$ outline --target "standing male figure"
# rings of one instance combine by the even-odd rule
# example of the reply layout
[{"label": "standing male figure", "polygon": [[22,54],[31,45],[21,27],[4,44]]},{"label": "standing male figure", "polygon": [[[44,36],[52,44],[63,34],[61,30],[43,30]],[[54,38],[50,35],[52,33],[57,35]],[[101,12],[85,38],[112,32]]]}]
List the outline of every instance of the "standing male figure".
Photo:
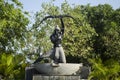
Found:
[{"label": "standing male figure", "polygon": [[53,57],[54,63],[66,63],[66,59],[63,48],[62,49],[62,45],[61,42],[62,44],[62,39],[64,32],[64,24],[62,18],[60,18],[61,24],[61,29],[57,26],[59,25],[56,26],[54,31],[52,35],[50,36],[51,42],[52,42],[54,46],[53,45],[54,51],[53,52],[54,56]]}]

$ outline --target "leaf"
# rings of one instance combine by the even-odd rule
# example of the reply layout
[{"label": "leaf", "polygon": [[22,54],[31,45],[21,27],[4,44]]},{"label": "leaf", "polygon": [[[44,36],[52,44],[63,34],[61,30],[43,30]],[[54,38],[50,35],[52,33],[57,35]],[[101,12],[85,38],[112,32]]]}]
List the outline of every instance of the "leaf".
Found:
[{"label": "leaf", "polygon": [[8,55],[7,58],[7,66],[10,66],[13,62],[13,56],[12,55]]}]

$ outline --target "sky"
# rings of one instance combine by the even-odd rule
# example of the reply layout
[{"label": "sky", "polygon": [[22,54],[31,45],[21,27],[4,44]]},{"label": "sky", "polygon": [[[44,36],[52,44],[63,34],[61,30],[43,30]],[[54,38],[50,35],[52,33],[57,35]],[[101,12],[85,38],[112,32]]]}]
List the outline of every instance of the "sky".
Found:
[{"label": "sky", "polygon": [[[120,0],[67,0],[69,4],[73,5],[71,4],[80,5],[82,4],[83,5],[89,4],[88,3],[92,6],[100,4],[105,4],[105,3],[109,4],[115,9],[119,8],[120,6]],[[25,10],[31,12],[35,12],[40,10],[41,8],[41,4],[44,2],[49,2],[52,0],[20,0],[18,1],[22,2],[24,9]],[[65,1],[63,0],[55,0],[55,5],[59,5],[63,2]]]},{"label": "sky", "polygon": [[[120,0],[66,0],[71,6],[72,4],[79,5],[85,5],[90,4],[92,6],[97,6],[99,4],[106,4],[106,3],[111,5],[113,8],[114,9],[120,8]],[[19,0],[23,5],[23,10],[28,11],[30,13],[31,17],[32,18],[35,13],[41,9],[41,4],[44,3],[52,1],[50,0]],[[54,4],[60,6],[60,4],[64,2],[65,0],[55,0]]]}]

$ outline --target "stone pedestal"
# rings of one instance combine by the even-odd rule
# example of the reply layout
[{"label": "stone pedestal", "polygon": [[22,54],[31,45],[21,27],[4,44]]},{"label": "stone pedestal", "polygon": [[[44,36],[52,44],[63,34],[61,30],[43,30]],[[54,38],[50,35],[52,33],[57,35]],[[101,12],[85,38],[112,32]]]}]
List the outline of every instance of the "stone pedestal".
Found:
[{"label": "stone pedestal", "polygon": [[25,72],[25,80],[82,80],[87,79],[90,72],[90,68],[88,67],[83,66],[79,64],[61,64],[58,66],[52,66],[49,64],[36,64],[36,66],[34,66],[26,67]]},{"label": "stone pedestal", "polygon": [[80,77],[81,76],[50,76],[38,75],[34,75],[33,78],[33,80],[81,80]]}]

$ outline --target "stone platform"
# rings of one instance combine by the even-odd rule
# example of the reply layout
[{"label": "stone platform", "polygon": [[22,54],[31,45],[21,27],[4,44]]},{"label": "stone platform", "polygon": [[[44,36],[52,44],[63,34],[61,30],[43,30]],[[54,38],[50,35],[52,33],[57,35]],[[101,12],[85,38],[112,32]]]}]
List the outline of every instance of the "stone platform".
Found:
[{"label": "stone platform", "polygon": [[43,76],[39,75],[34,75],[33,78],[33,80],[83,80],[79,78],[81,77],[79,76],[47,76],[41,75]]},{"label": "stone platform", "polygon": [[89,73],[90,73],[89,68],[90,67],[85,67],[85,66],[81,68],[81,71],[80,75],[44,75],[40,73],[33,67],[26,67],[25,73],[26,71],[25,76],[25,80],[87,80]]},{"label": "stone platform", "polygon": [[87,79],[90,72],[90,71],[89,67],[84,66],[81,64],[69,63],[63,64],[65,63],[61,63],[57,66],[53,65],[50,63],[46,63],[42,64],[35,64],[28,67],[26,67],[25,72],[25,80],[80,80]]}]

